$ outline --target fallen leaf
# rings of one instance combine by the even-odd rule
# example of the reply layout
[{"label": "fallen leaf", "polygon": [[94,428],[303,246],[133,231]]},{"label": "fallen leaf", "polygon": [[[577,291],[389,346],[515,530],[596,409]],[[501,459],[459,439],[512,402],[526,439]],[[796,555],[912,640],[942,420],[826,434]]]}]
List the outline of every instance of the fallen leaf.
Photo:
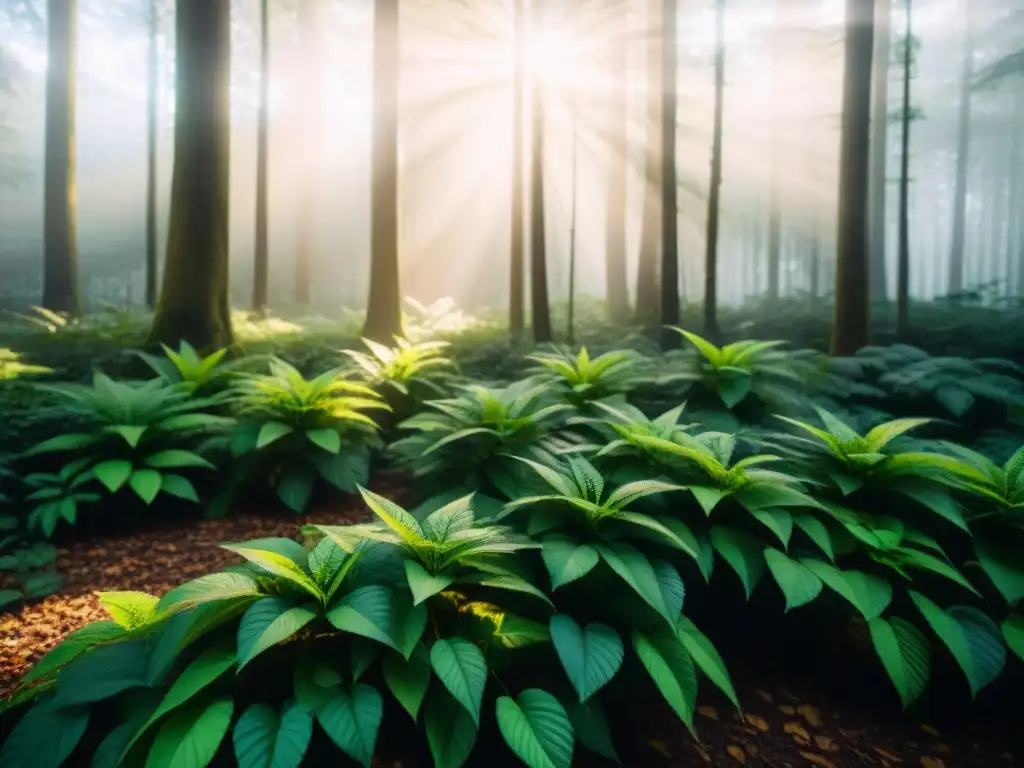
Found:
[{"label": "fallen leaf", "polygon": [[819,711],[814,707],[810,705],[800,705],[797,709],[797,711],[807,722],[812,727],[820,727],[823,723]]},{"label": "fallen leaf", "polygon": [[695,749],[698,753],[702,760],[706,763],[712,763],[712,760],[709,754],[701,746],[693,745]]},{"label": "fallen leaf", "polygon": [[902,758],[886,750],[876,746],[872,749],[882,757],[886,759],[897,763],[902,762]]},{"label": "fallen leaf", "polygon": [[920,759],[920,765],[924,768],[946,768],[945,762],[940,759],[927,756],[925,756]]},{"label": "fallen leaf", "polygon": [[796,708],[790,705],[780,705],[778,708],[782,713],[791,716],[796,714]]},{"label": "fallen leaf", "polygon": [[807,760],[817,765],[822,766],[822,768],[837,768],[836,764],[827,758],[818,754],[804,751],[800,751],[799,754]]},{"label": "fallen leaf", "polygon": [[757,715],[751,714],[746,714],[745,719],[747,722],[762,732],[766,732],[770,730],[770,726],[765,719]]},{"label": "fallen leaf", "polygon": [[861,737],[865,732],[864,730],[860,729],[857,730],[840,728],[839,733],[845,738],[849,740],[855,740]]},{"label": "fallen leaf", "polygon": [[746,743],[744,746],[747,754],[752,757],[757,757],[759,753],[758,747],[754,744]]},{"label": "fallen leaf", "polygon": [[814,740],[818,748],[827,752],[835,752],[839,750],[839,747],[835,740],[828,736],[822,735],[815,735]]},{"label": "fallen leaf", "polygon": [[656,739],[649,739],[647,742],[648,746],[666,758],[670,758],[671,754],[668,750],[664,742]]},{"label": "fallen leaf", "polygon": [[744,751],[741,747],[733,745],[728,745],[727,750],[728,754],[734,759],[741,764],[746,764],[746,755]]},{"label": "fallen leaf", "polygon": [[719,721],[718,713],[714,707],[706,705],[697,707],[697,713],[707,718],[715,721]]},{"label": "fallen leaf", "polygon": [[773,698],[769,692],[759,689],[755,692],[767,703],[773,703]]},{"label": "fallen leaf", "polygon": [[784,723],[784,732],[791,735],[796,742],[805,747],[811,743],[811,736],[805,727],[800,722],[794,721]]},{"label": "fallen leaf", "polygon": [[938,730],[931,726],[924,724],[923,723],[920,727],[921,730],[934,738],[941,738]]}]

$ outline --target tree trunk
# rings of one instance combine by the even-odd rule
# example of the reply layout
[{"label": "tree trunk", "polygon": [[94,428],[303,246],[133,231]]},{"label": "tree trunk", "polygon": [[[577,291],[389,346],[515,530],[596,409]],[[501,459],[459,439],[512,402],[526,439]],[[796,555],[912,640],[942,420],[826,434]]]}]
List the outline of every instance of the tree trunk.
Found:
[{"label": "tree trunk", "polygon": [[636,302],[636,320],[649,331],[657,331],[660,321],[658,264],[659,260],[659,232],[662,215],[661,204],[662,186],[661,182],[662,160],[664,138],[661,134],[662,88],[659,75],[662,68],[661,36],[656,33],[663,0],[648,0],[647,27],[647,134],[645,140],[645,177],[644,202],[637,281]]},{"label": "tree trunk", "polygon": [[725,0],[717,0],[715,19],[715,86],[711,168],[706,238],[704,306],[704,336],[718,343],[720,334],[717,320],[717,280],[720,191],[722,179],[722,149],[725,49],[724,34]]},{"label": "tree trunk", "polygon": [[394,337],[402,335],[401,301],[399,284],[398,147],[399,39],[399,0],[378,0],[375,4],[374,33],[374,79],[371,214],[371,255],[369,296],[363,336],[385,344],[394,344]]},{"label": "tree trunk", "polygon": [[677,0],[663,0],[662,70],[663,94],[662,126],[661,131],[663,144],[661,181],[662,189],[661,203],[662,219],[660,314],[661,336],[661,347],[666,350],[679,347],[682,340],[679,334],[669,329],[669,326],[678,326],[680,321],[679,256],[678,231],[678,177],[676,164],[677,104]]},{"label": "tree trunk", "polygon": [[261,28],[260,47],[260,67],[261,85],[258,122],[256,183],[255,242],[252,309],[261,316],[266,313],[268,302],[269,280],[268,231],[268,182],[269,38],[268,0],[261,0],[260,7]]},{"label": "tree trunk", "polygon": [[810,258],[809,271],[809,289],[810,295],[814,298],[820,297],[821,293],[821,236],[818,224],[816,220],[812,225],[810,249],[809,260]]},{"label": "tree trunk", "polygon": [[512,190],[511,213],[509,317],[511,337],[516,340],[521,338],[525,327],[524,288],[525,269],[524,258],[523,143],[523,116],[526,32],[525,0],[515,0],[515,44],[512,167]]},{"label": "tree trunk", "polygon": [[[628,145],[627,127],[628,123],[627,101],[629,72],[628,45],[617,25],[611,25],[609,51],[611,91],[608,102],[609,137],[606,224],[606,242],[605,276],[608,312],[611,320],[617,323],[627,322],[630,311],[627,279],[627,252],[626,233],[627,229]],[[620,16],[624,23],[628,7],[619,0],[608,0],[612,11],[621,7]]]},{"label": "tree trunk", "polygon": [[158,118],[159,110],[159,70],[158,32],[159,22],[157,0],[150,0],[149,15],[147,111],[147,170],[145,230],[146,234],[144,275],[145,287],[145,301],[148,309],[155,309],[158,291],[157,201]]},{"label": "tree trunk", "polygon": [[897,338],[905,341],[909,334],[909,300],[910,254],[909,231],[909,168],[910,134],[912,118],[911,111],[911,78],[913,61],[912,12],[912,0],[906,0],[906,24],[903,56],[902,125],[901,151],[898,270],[897,299]]},{"label": "tree trunk", "polygon": [[846,0],[846,32],[840,151],[839,196],[837,225],[837,254],[835,300],[835,318],[831,352],[838,356],[851,355],[870,342],[870,273],[867,237],[868,168],[870,157],[871,69],[873,49],[874,0]]},{"label": "tree trunk", "polygon": [[[531,84],[531,102],[532,120],[531,133],[532,145],[531,149],[530,230],[530,274],[531,308],[534,341],[540,344],[553,341],[549,302],[546,251],[545,205],[544,162],[545,96],[542,79],[534,78]],[[538,4],[534,4],[531,11],[535,31],[539,36],[544,27],[545,12]]]},{"label": "tree trunk", "polygon": [[966,205],[969,163],[971,116],[971,82],[973,78],[973,15],[971,11],[971,0],[964,0],[964,9],[965,19],[963,56],[960,87],[960,101],[956,176],[954,196],[951,247],[949,267],[948,292],[955,293],[964,289],[964,275],[966,230]]},{"label": "tree trunk", "polygon": [[780,56],[778,37],[779,33],[779,10],[786,7],[787,0],[777,0],[774,9],[776,27],[772,32],[771,50],[772,98],[770,106],[769,189],[769,211],[767,257],[767,300],[776,301],[780,297],[781,269],[781,197],[779,171],[780,160],[779,156],[780,148],[779,104],[781,100],[778,85],[780,79],[778,71]]},{"label": "tree trunk", "polygon": [[886,251],[887,219],[887,174],[889,115],[889,81],[891,36],[892,0],[876,0],[875,48],[872,66],[873,80],[873,92],[869,210],[869,222],[871,261],[871,298],[876,301],[886,301],[888,296]]},{"label": "tree trunk", "polygon": [[160,295],[150,336],[151,341],[177,346],[182,339],[202,350],[223,348],[233,344],[229,300],[229,217],[230,135],[229,85],[230,81],[230,0],[178,0],[176,18],[176,104],[171,205],[166,262]]},{"label": "tree trunk", "polygon": [[77,54],[77,0],[48,0],[48,64],[46,76],[44,186],[44,271],[42,305],[48,309],[75,315],[82,309],[79,291],[76,237],[75,74]]},{"label": "tree trunk", "polygon": [[294,284],[294,301],[301,306],[308,306],[312,299],[312,275],[315,251],[318,242],[317,229],[321,172],[318,154],[322,146],[321,137],[323,114],[319,106],[323,99],[323,81],[324,63],[321,57],[323,47],[322,34],[319,29],[323,11],[322,0],[303,0],[298,5],[298,19],[301,53],[299,91],[301,95],[301,120],[298,127],[303,145],[298,149],[302,172],[298,201],[298,229]]}]

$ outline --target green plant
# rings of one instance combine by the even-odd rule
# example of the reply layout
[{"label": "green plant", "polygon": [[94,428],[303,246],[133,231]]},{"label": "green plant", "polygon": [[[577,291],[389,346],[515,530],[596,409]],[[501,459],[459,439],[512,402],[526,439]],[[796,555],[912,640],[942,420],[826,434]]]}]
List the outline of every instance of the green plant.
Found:
[{"label": "green plant", "polygon": [[359,484],[369,482],[370,447],[377,444],[377,423],[364,413],[369,410],[390,410],[376,392],[364,385],[342,379],[342,369],[333,369],[308,380],[293,366],[279,359],[270,359],[270,373],[239,375],[232,390],[239,423],[231,440],[231,454],[241,462],[236,469],[236,483],[255,477],[268,477],[280,500],[291,510],[302,513],[308,506],[318,477],[342,491],[355,492]]},{"label": "green plant", "polygon": [[[56,560],[56,549],[45,543],[27,541],[18,515],[0,514],[0,608],[21,600],[46,596],[60,587],[61,580],[58,574],[46,568]],[[15,473],[6,466],[0,464],[0,485],[5,487],[15,479]],[[0,490],[0,505],[13,506],[13,499],[8,495]]]},{"label": "green plant", "polygon": [[27,364],[21,361],[21,355],[8,348],[0,348],[0,381],[16,379],[22,376],[52,373],[53,369],[43,366]]},{"label": "green plant", "polygon": [[168,383],[179,384],[188,391],[195,392],[207,388],[212,384],[222,380],[233,372],[235,366],[222,363],[228,349],[217,350],[205,356],[199,355],[187,341],[182,341],[177,352],[165,345],[160,345],[165,353],[162,357],[139,351],[135,352],[157,375]]},{"label": "green plant", "polygon": [[396,338],[394,349],[365,338],[361,340],[369,350],[369,354],[353,350],[341,350],[358,365],[366,383],[374,387],[389,387],[406,396],[412,395],[415,388],[422,387],[432,394],[443,396],[447,390],[432,379],[440,369],[454,367],[453,361],[443,355],[443,351],[449,346],[448,342],[438,341],[411,342],[403,338]]},{"label": "green plant", "polygon": [[198,503],[197,491],[186,473],[198,468],[213,469],[213,465],[196,450],[202,437],[228,428],[232,420],[204,411],[221,403],[221,398],[196,398],[183,388],[156,379],[143,383],[118,382],[98,372],[91,386],[76,384],[37,385],[62,400],[61,411],[68,419],[80,423],[79,431],[66,432],[36,444],[23,454],[25,459],[47,456],[67,457],[55,473],[31,472],[25,480],[34,489],[27,498],[38,504],[28,518],[32,528],[51,533],[59,519],[75,522],[78,504],[97,501],[100,497],[88,492],[87,484],[96,482],[110,495],[126,487],[149,506],[161,493]]},{"label": "green plant", "polygon": [[570,403],[578,408],[588,403],[627,391],[634,385],[640,375],[637,368],[643,359],[634,351],[613,351],[591,358],[585,345],[575,356],[568,349],[555,353],[537,353],[526,358],[539,364],[541,374],[538,378],[558,387]]}]

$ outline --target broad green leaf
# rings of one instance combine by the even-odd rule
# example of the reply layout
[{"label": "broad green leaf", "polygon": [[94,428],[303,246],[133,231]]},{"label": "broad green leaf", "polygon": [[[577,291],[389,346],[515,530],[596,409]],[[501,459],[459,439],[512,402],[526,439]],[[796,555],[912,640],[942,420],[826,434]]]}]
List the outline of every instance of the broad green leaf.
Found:
[{"label": "broad green leaf", "polygon": [[371,765],[383,713],[383,699],[375,688],[357,682],[348,689],[340,688],[332,691],[329,699],[316,713],[317,721],[335,744],[347,755],[367,768]]},{"label": "broad green leaf", "polygon": [[189,501],[196,503],[200,501],[197,491],[191,481],[182,476],[173,474],[162,474],[161,490],[166,494]]},{"label": "broad green leaf", "polygon": [[600,557],[598,551],[588,544],[580,543],[560,534],[551,534],[542,538],[542,558],[550,576],[553,591],[586,575],[597,565]]},{"label": "broad green leaf", "polygon": [[365,673],[377,658],[381,649],[380,643],[356,636],[350,644],[351,672],[353,682],[357,682]]},{"label": "broad green leaf", "polygon": [[979,565],[1009,605],[1014,605],[1024,600],[1024,565],[1014,541],[1005,540],[1001,541],[992,536],[975,536],[974,545]]},{"label": "broad green leaf", "polygon": [[431,680],[431,666],[425,655],[413,654],[408,661],[397,653],[386,653],[382,665],[383,678],[387,686],[395,698],[415,722]]},{"label": "broad green leaf", "polygon": [[92,469],[94,476],[112,493],[118,491],[131,476],[133,468],[131,462],[124,460],[108,460],[96,464]]},{"label": "broad green leaf", "polygon": [[426,604],[413,605],[409,597],[402,593],[398,593],[393,596],[395,616],[394,620],[395,632],[395,646],[405,659],[410,659],[424,633],[428,619],[428,610]]},{"label": "broad green leaf", "polygon": [[1002,624],[1002,632],[1007,645],[1011,651],[1024,661],[1024,616],[1016,615],[1005,620]]},{"label": "broad green leaf", "polygon": [[132,472],[128,482],[130,487],[139,497],[142,501],[148,505],[152,503],[159,493],[162,485],[162,477],[161,473],[153,469],[139,469]]},{"label": "broad green leaf", "polygon": [[717,650],[709,639],[685,616],[680,616],[677,622],[676,629],[678,637],[698,667],[708,678],[715,685],[729,698],[739,712],[740,706],[727,667]]},{"label": "broad green leaf", "polygon": [[31,708],[12,730],[6,733],[0,753],[0,768],[59,768],[74,750],[88,726],[91,710],[89,706],[60,707],[48,702]]},{"label": "broad green leaf", "polygon": [[836,556],[831,536],[828,529],[824,523],[810,513],[794,513],[793,518],[794,523],[834,564]]},{"label": "broad green leaf", "polygon": [[104,432],[116,434],[123,438],[128,445],[133,448],[137,446],[143,435],[147,430],[149,426],[127,425],[108,425],[103,428]]},{"label": "broad green leaf", "polygon": [[617,763],[621,763],[611,738],[611,728],[599,700],[593,699],[583,704],[575,701],[567,703],[566,710],[575,733],[581,745],[601,756]]},{"label": "broad green leaf", "polygon": [[425,709],[424,726],[433,761],[434,768],[461,768],[468,759],[474,747],[477,735],[477,726],[471,714],[448,694],[439,690]]},{"label": "broad green leaf", "polygon": [[260,568],[287,581],[305,591],[319,601],[323,599],[323,594],[309,575],[292,559],[276,552],[252,548],[243,546],[221,545],[223,549],[236,553]]},{"label": "broad green leaf", "polygon": [[60,670],[60,685],[53,703],[64,706],[97,702],[114,696],[132,688],[143,687],[147,684],[147,669],[150,646],[145,640],[136,639],[98,645],[78,656]]},{"label": "broad green leaf", "polygon": [[305,467],[301,469],[288,472],[281,478],[276,487],[276,493],[279,499],[292,511],[298,513],[305,512],[311,498],[315,481],[315,474],[310,468]]},{"label": "broad green leaf", "polygon": [[786,612],[811,602],[819,595],[823,588],[821,580],[805,565],[790,558],[779,550],[771,548],[765,550],[764,557],[773,577],[786,598]]},{"label": "broad green leaf", "polygon": [[359,487],[359,491],[367,505],[386,525],[400,535],[402,539],[411,544],[422,542],[424,538],[424,532],[418,521],[404,509],[387,499],[364,488]]},{"label": "broad green leaf", "polygon": [[948,579],[960,585],[978,597],[982,596],[977,590],[963,575],[947,562],[930,553],[908,548],[900,548],[899,554],[906,565],[935,573]]},{"label": "broad green leaf", "polygon": [[480,711],[487,675],[487,665],[483,654],[477,646],[463,638],[453,638],[449,640],[437,640],[430,650],[430,660],[432,668],[440,681],[451,694],[472,716],[474,723],[479,724]]},{"label": "broad green leaf", "polygon": [[574,732],[564,707],[549,693],[540,689],[531,688],[523,691],[515,701],[509,696],[501,696],[496,703],[496,714],[499,730],[511,750],[530,768],[571,768],[574,744]]},{"label": "broad green leaf", "polygon": [[685,597],[685,586],[677,570],[669,562],[662,560],[652,560],[651,563],[668,615],[677,617],[681,614]]},{"label": "broad green leaf", "polygon": [[197,468],[216,469],[215,465],[194,452],[184,450],[172,449],[149,455],[145,461],[148,466],[160,469]]},{"label": "broad green leaf", "polygon": [[326,451],[332,454],[339,454],[341,447],[341,438],[339,434],[335,429],[326,428],[316,429],[306,430],[305,435],[309,441]]},{"label": "broad green leaf", "polygon": [[706,515],[710,516],[714,508],[731,492],[710,486],[703,486],[691,485],[688,488],[704,511]]},{"label": "broad green leaf", "polygon": [[327,619],[335,628],[371,639],[398,650],[394,627],[394,602],[392,590],[376,584],[359,588],[344,596],[340,602],[327,613]]},{"label": "broad green leaf", "polygon": [[611,681],[622,665],[624,657],[624,648],[620,637],[610,626],[595,622],[581,628],[570,616],[557,614],[551,617],[549,629],[552,641],[564,669],[579,697],[579,702],[583,703],[601,688]]},{"label": "broad green leaf", "polygon": [[490,588],[524,593],[539,598],[553,608],[553,604],[545,593],[521,577],[510,574],[474,574],[458,579],[459,583],[471,583]]},{"label": "broad green leaf", "polygon": [[801,558],[800,562],[812,571],[823,583],[848,601],[869,621],[879,617],[892,600],[893,593],[892,584],[872,574],[851,570],[843,571],[822,561],[809,558]]},{"label": "broad green leaf", "polygon": [[910,623],[898,617],[887,619],[877,617],[869,620],[869,628],[874,647],[898,693],[904,709],[918,699],[923,692],[930,676],[930,651],[927,641],[920,631]]},{"label": "broad green leaf", "polygon": [[144,626],[157,616],[158,597],[143,592],[133,591],[122,591],[118,592],[95,592],[100,603],[118,626],[130,630]]},{"label": "broad green leaf", "polygon": [[22,684],[41,679],[69,662],[96,644],[123,638],[126,633],[126,629],[113,621],[96,621],[70,634],[27,671],[22,680]]},{"label": "broad green leaf", "polygon": [[663,598],[656,574],[649,560],[637,549],[623,542],[596,545],[600,555],[617,574],[647,603],[671,624],[676,618],[670,614]]},{"label": "broad green leaf", "polygon": [[369,482],[370,454],[368,447],[355,445],[346,447],[345,451],[338,454],[318,453],[313,458],[314,462],[321,477],[333,486],[345,492],[355,493],[360,485],[365,485]]},{"label": "broad green leaf", "polygon": [[1006,650],[1000,628],[987,614],[972,606],[953,606],[947,609],[947,614],[959,624],[967,640],[971,655],[973,672],[971,683],[973,690],[980,691],[994,681],[1004,669],[1006,661]]},{"label": "broad green leaf", "polygon": [[784,548],[788,548],[792,533],[794,523],[792,514],[786,510],[766,508],[752,511],[750,514],[767,528],[780,540]]},{"label": "broad green leaf", "polygon": [[694,716],[697,694],[697,679],[693,659],[684,646],[675,635],[668,633],[649,636],[634,630],[632,636],[634,650],[661,694],[689,730],[694,733]]},{"label": "broad green leaf", "polygon": [[145,768],[204,768],[211,763],[230,725],[234,707],[231,698],[220,698],[205,706],[199,704],[179,709],[162,726],[149,751]]},{"label": "broad green leaf", "polygon": [[500,617],[493,633],[493,638],[502,648],[518,648],[550,641],[550,633],[547,625],[504,612]]},{"label": "broad green leaf", "polygon": [[190,581],[171,590],[160,599],[157,610],[164,613],[172,608],[176,610],[186,609],[205,602],[226,600],[245,597],[254,598],[262,596],[257,580],[251,576],[239,573],[224,572],[206,575]]},{"label": "broad green leaf", "polygon": [[43,441],[29,448],[24,455],[28,457],[51,452],[58,452],[74,450],[102,441],[104,437],[100,434],[90,433],[73,433],[60,435]]},{"label": "broad green leaf", "polygon": [[405,559],[404,564],[406,576],[415,606],[444,590],[454,582],[453,577],[443,573],[432,575],[417,562]]},{"label": "broad green leaf", "polygon": [[284,423],[270,421],[263,424],[260,428],[256,441],[256,448],[260,449],[293,432],[294,428]]},{"label": "broad green leaf", "polygon": [[710,540],[714,548],[725,560],[739,577],[748,601],[761,578],[765,569],[765,564],[763,554],[765,547],[758,539],[741,530],[722,526],[714,526],[709,532]]},{"label": "broad green leaf", "polygon": [[281,716],[266,703],[255,703],[245,710],[236,723],[233,730],[234,752],[239,768],[299,768],[311,741],[313,730],[313,716],[293,701],[284,703]]},{"label": "broad green leaf", "polygon": [[259,654],[271,647],[288,639],[317,617],[317,612],[306,606],[297,606],[290,600],[278,597],[268,597],[258,600],[250,605],[241,618],[237,634],[238,661],[240,670]]}]

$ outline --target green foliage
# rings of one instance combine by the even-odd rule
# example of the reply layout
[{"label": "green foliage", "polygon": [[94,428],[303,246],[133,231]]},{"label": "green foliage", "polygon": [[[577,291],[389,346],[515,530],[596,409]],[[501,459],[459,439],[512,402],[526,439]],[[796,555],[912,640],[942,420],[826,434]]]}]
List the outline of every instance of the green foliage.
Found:
[{"label": "green foliage", "polygon": [[633,351],[613,351],[591,358],[585,346],[575,355],[566,349],[556,353],[538,353],[528,356],[528,359],[539,364],[538,380],[546,382],[558,388],[570,403],[577,407],[612,395],[630,390],[639,380],[637,366],[642,363],[642,358]]},{"label": "green foliage", "polygon": [[366,383],[373,388],[389,388],[404,396],[416,396],[420,399],[428,399],[425,395],[444,396],[448,392],[437,380],[454,365],[453,361],[442,354],[449,343],[438,341],[413,343],[403,338],[396,338],[394,349],[365,338],[361,340],[368,349],[369,353],[346,349],[341,351],[356,363]]},{"label": "green foliage", "polygon": [[228,349],[217,350],[206,356],[199,355],[193,347],[185,341],[182,341],[177,352],[165,345],[161,345],[164,353],[162,357],[143,352],[134,353],[149,366],[157,376],[170,383],[179,384],[188,391],[194,392],[208,388],[232,373],[234,366],[222,363]]},{"label": "green foliage", "polygon": [[22,362],[20,354],[8,348],[0,348],[0,381],[16,379],[22,376],[52,373],[53,369],[43,366],[33,365]]}]

